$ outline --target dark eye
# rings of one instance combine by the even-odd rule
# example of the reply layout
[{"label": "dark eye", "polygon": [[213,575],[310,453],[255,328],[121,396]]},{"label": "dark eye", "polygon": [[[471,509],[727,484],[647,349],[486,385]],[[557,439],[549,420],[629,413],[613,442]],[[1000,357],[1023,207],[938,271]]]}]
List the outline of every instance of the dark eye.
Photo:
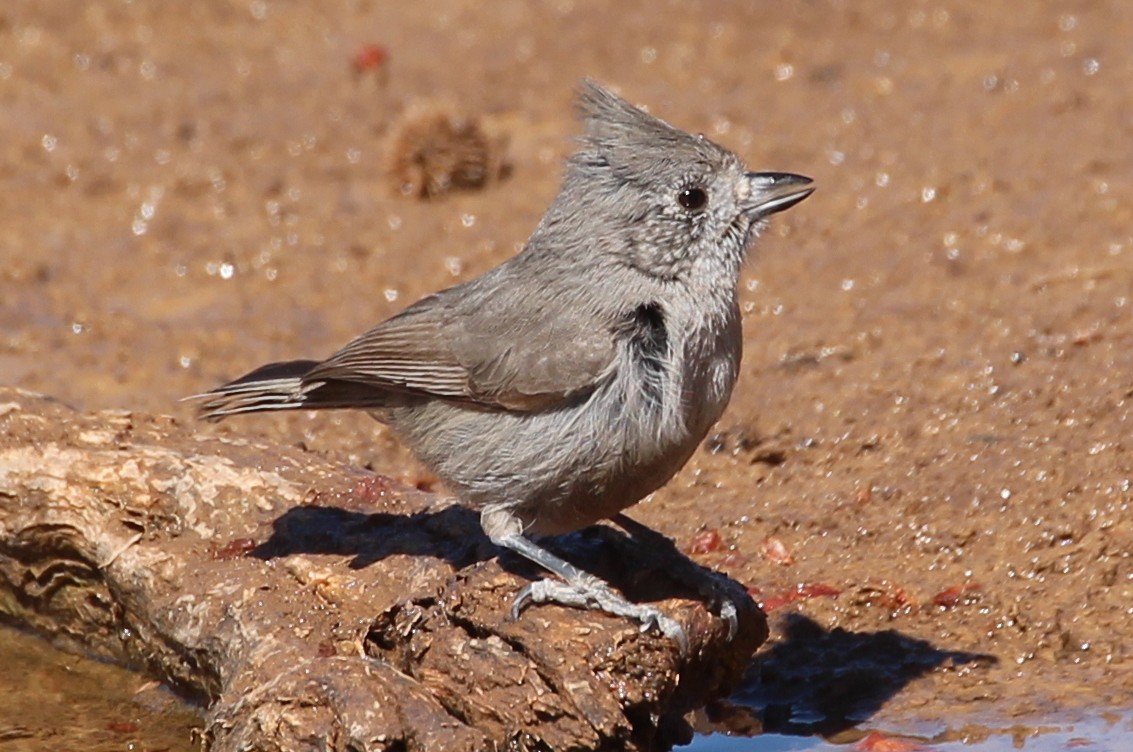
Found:
[{"label": "dark eye", "polygon": [[708,199],[707,193],[704,189],[697,187],[690,187],[682,190],[678,195],[678,203],[685,209],[691,211],[698,211],[704,208]]}]

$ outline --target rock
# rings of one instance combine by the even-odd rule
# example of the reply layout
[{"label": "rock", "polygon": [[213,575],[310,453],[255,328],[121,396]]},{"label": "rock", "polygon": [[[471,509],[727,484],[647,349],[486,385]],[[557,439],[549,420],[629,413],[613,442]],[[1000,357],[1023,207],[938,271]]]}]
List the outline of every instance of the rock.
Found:
[{"label": "rock", "polygon": [[635,543],[603,525],[556,541],[555,549],[613,582],[633,599],[652,600],[684,626],[691,646],[686,657],[668,640],[617,617],[550,606],[530,607],[516,620],[508,614],[516,592],[540,571],[510,556],[499,563],[473,512],[371,472],[332,463],[299,449],[223,438],[169,418],[119,412],[80,414],[50,399],[14,389],[0,389],[0,614],[44,635],[158,677],[207,705],[204,739],[212,750],[302,750],[659,749],[684,739],[684,715],[733,687],[768,632],[765,617],[753,604],[741,604],[739,633],[729,642],[725,624],[663,573],[633,569]]}]

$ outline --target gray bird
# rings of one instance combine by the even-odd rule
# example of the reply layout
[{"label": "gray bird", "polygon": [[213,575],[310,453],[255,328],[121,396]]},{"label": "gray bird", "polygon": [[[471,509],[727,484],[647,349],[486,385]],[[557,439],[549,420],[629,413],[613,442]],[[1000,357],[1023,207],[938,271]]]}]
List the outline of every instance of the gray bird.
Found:
[{"label": "gray bird", "polygon": [[272,363],[201,396],[200,414],[207,419],[271,410],[362,408],[387,425],[467,505],[480,511],[482,528],[493,543],[520,554],[558,576],[528,584],[515,599],[516,614],[527,602],[562,604],[630,617],[685,644],[681,627],[654,607],[629,602],[604,582],[543,549],[532,538],[569,532],[611,517],[632,532],[642,527],[620,513],[667,482],[686,462],[729,402],[741,360],[742,332],[736,294],[741,266],[766,217],[799,203],[813,192],[809,178],[787,173],[747,172],[737,156],[701,135],[688,134],[636,108],[591,80],[582,82],[578,105],[585,131],[568,163],[561,188],[521,253],[479,277],[427,297],[361,335],[326,360]]}]

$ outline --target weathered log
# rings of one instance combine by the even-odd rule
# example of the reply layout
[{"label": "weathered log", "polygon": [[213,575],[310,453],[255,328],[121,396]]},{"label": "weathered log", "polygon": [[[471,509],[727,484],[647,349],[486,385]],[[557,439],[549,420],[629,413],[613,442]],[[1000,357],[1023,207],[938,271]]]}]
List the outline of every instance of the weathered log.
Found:
[{"label": "weathered log", "polygon": [[510,556],[498,561],[473,512],[366,471],[329,462],[300,449],[233,440],[181,425],[175,419],[119,412],[82,415],[52,400],[15,389],[0,389],[0,616],[162,679],[208,705],[204,737],[213,750],[301,750],[658,749],[681,739],[685,714],[733,686],[767,632],[764,616],[750,601],[740,605],[738,634],[729,642],[725,623],[662,572],[642,570],[633,541],[603,525],[556,542],[559,551],[608,579],[634,599],[653,600],[684,627],[691,647],[685,657],[670,640],[611,616],[549,606],[530,607],[516,620],[508,613],[516,591],[539,572]]}]

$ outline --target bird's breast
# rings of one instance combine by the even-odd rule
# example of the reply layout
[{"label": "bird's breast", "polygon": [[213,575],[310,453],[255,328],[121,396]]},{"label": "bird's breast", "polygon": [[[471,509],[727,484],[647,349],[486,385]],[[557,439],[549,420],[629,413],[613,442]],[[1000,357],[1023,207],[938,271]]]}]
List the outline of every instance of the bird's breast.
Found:
[{"label": "bird's breast", "polygon": [[725,409],[737,377],[742,345],[738,315],[730,314],[688,322],[671,315],[666,318],[665,348],[645,359],[631,347],[625,356],[628,364],[619,371],[629,377],[621,379],[626,413],[624,424],[634,450],[629,453],[643,459],[648,458],[667,466],[672,462],[684,463]]}]

